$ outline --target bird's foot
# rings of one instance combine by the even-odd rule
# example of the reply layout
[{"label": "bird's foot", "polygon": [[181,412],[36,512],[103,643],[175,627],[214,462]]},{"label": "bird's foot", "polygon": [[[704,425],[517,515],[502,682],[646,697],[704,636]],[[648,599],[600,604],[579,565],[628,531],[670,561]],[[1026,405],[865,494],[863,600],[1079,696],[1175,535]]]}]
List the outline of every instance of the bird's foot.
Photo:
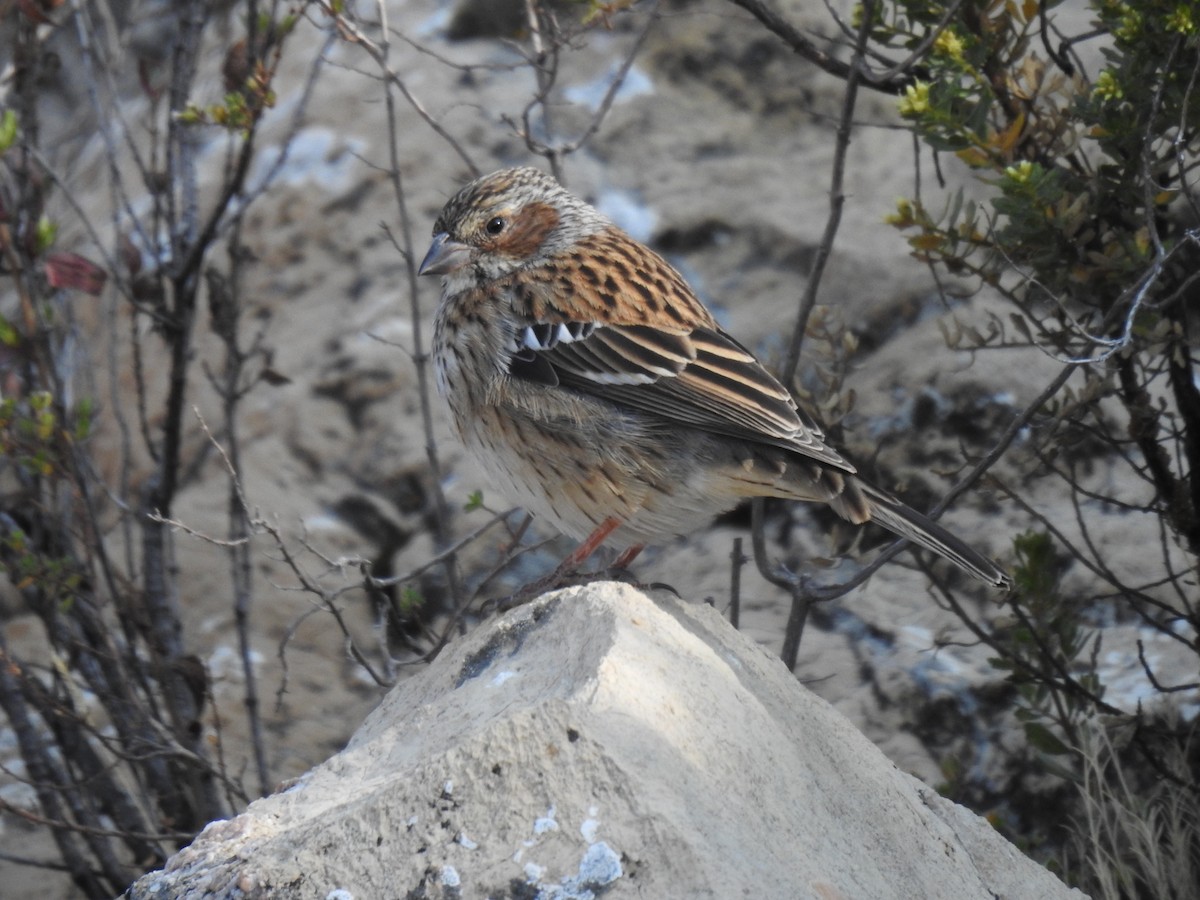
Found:
[{"label": "bird's foot", "polygon": [[523,586],[508,596],[486,601],[481,610],[482,614],[503,613],[529,602],[547,592],[568,587],[580,586],[600,581],[615,581],[624,583],[643,591],[667,590],[679,597],[678,591],[671,585],[660,582],[640,582],[628,568],[614,566],[587,572],[566,569],[561,566],[554,571]]},{"label": "bird's foot", "polygon": [[606,572],[582,572],[565,569],[562,565],[549,574],[524,585],[508,596],[488,601],[483,610],[485,614],[492,611],[505,612],[524,604],[547,592],[563,588],[582,585],[606,578]]}]

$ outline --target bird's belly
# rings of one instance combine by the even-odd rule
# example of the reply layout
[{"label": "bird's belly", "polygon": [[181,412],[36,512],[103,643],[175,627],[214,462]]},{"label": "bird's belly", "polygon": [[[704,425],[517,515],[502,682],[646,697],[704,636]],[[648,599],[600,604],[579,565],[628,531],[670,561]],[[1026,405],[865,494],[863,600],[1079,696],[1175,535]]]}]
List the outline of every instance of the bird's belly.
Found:
[{"label": "bird's belly", "polygon": [[456,421],[463,443],[480,461],[490,480],[484,491],[494,490],[533,514],[541,522],[581,541],[610,516],[622,523],[609,539],[610,545],[658,544],[707,526],[712,517],[731,508],[747,496],[774,493],[760,483],[749,485],[729,476],[731,467],[741,471],[746,464],[730,455],[728,444],[685,428],[649,429],[611,413],[560,420],[552,416],[526,416],[509,409],[485,405]]}]

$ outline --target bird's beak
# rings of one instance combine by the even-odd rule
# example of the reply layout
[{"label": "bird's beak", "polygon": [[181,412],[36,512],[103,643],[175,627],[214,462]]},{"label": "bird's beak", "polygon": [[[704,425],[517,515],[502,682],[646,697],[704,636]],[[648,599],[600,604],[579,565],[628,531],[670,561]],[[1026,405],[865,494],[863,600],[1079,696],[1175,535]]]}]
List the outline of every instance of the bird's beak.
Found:
[{"label": "bird's beak", "polygon": [[469,260],[470,247],[463,243],[451,240],[447,232],[440,232],[434,236],[432,243],[418,270],[418,275],[443,275],[451,273],[465,266]]}]

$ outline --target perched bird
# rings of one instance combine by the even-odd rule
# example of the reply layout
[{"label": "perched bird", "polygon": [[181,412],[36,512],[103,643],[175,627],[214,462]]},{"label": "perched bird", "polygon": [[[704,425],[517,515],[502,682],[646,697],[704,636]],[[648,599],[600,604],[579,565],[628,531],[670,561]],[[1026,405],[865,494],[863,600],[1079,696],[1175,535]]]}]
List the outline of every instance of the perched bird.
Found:
[{"label": "perched bird", "polygon": [[457,431],[500,491],[582,543],[567,563],[578,564],[607,539],[629,547],[616,564],[627,564],[643,545],[690,532],[749,497],[771,497],[827,503],[838,515],[856,524],[872,521],[942,556],[998,588],[1012,584],[1004,571],[942,527],[859,477],[854,466],[825,442],[821,429],[747,349],[725,332],[673,267],[547,175],[533,168],[514,168],[486,175],[466,185],[442,208],[420,273],[444,278],[433,343],[439,391],[447,399]]}]

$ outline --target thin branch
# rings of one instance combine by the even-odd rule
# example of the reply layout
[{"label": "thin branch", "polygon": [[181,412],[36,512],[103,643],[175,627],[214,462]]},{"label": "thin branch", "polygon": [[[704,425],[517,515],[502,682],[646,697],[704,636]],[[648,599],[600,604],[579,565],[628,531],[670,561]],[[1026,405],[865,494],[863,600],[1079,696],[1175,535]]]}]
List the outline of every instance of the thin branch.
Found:
[{"label": "thin branch", "polygon": [[1176,685],[1165,685],[1158,681],[1145,657],[1144,644],[1142,640],[1138,638],[1137,643],[1139,661],[1147,678],[1155,689],[1162,693],[1173,693],[1196,690],[1200,687],[1200,681],[1189,682]]},{"label": "thin branch", "polygon": [[736,630],[740,630],[741,592],[741,571],[748,559],[743,552],[743,539],[739,537],[734,539],[730,556],[730,625]]},{"label": "thin branch", "polygon": [[446,562],[463,549],[478,540],[485,533],[499,523],[505,522],[518,508],[514,507],[502,513],[495,514],[487,521],[414,568],[401,575],[391,576],[384,578],[371,578],[372,586],[382,588],[415,581],[423,573]]},{"label": "thin branch", "polygon": [[584,147],[598,131],[609,112],[634,63],[658,17],[659,0],[653,0],[644,25],[629,52],[625,55],[589,124],[578,138],[560,147],[559,152],[563,155],[569,155]]},{"label": "thin branch", "polygon": [[[756,18],[772,33],[783,40],[796,54],[812,63],[827,73],[844,80],[849,79],[862,63],[853,60],[850,64],[844,63],[819,48],[797,28],[760,0],[728,0],[733,4],[744,9]],[[866,71],[859,71],[853,76],[863,80],[870,88],[886,93],[897,94],[923,74],[918,68],[902,77],[887,77],[876,80],[874,75]],[[891,64],[891,69],[898,70],[897,64]]]},{"label": "thin branch", "polygon": [[335,601],[335,595],[324,589],[307,574],[275,525],[261,518],[254,520],[254,524],[268,534],[273,540],[283,562],[299,581],[300,589],[319,598],[321,605],[303,616],[282,636],[278,649],[278,655],[283,665],[285,680],[276,695],[279,700],[286,688],[287,668],[285,650],[298,624],[318,609],[322,609],[332,615],[345,639],[347,649],[354,661],[363,668],[376,684],[384,688],[392,686],[392,682],[379,674],[364,653],[359,650],[341,610]]},{"label": "thin branch", "polygon": [[815,306],[823,274],[839,229],[845,200],[844,187],[845,163],[850,140],[863,59],[874,17],[875,0],[864,0],[862,21],[843,92],[842,111],[837,131],[829,191],[829,211],[822,239],[814,255],[804,292],[799,307],[781,374],[783,384],[791,384],[794,380],[799,361],[802,345],[812,311]]},{"label": "thin branch", "polygon": [[[361,46],[377,65],[387,81],[398,89],[410,106],[427,125],[450,146],[463,162],[473,177],[480,175],[480,170],[463,147],[423,106],[396,71],[391,68],[384,48],[367,37],[358,26],[330,4],[327,0],[317,0],[316,4],[325,14],[333,19],[339,31],[348,42]],[[386,17],[384,17],[384,33],[387,34]]]}]

